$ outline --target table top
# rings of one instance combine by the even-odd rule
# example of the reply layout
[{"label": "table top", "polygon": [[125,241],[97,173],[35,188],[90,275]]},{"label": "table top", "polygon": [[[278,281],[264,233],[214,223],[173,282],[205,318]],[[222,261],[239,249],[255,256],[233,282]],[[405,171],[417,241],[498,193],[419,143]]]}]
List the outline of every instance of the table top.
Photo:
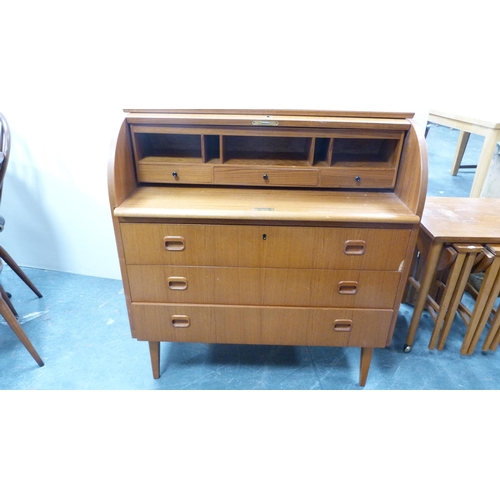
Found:
[{"label": "table top", "polygon": [[429,121],[432,121],[432,117],[442,117],[454,121],[467,123],[491,129],[500,129],[500,111],[494,108],[490,108],[486,109],[482,108],[462,107],[463,108],[456,109],[452,112],[448,110],[440,109],[431,109],[429,112]]},{"label": "table top", "polygon": [[423,230],[435,241],[454,243],[500,243],[500,198],[469,198],[427,197],[421,222]]}]

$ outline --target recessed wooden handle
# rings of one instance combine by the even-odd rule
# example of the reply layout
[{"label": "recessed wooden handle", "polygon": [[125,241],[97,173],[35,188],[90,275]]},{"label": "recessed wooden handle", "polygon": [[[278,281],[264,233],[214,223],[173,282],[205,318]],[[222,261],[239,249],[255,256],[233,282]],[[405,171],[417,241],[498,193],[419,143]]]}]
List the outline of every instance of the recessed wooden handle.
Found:
[{"label": "recessed wooden handle", "polygon": [[355,295],[357,292],[358,282],[354,281],[340,281],[338,285],[338,292],[339,294],[348,295]]},{"label": "recessed wooden handle", "polygon": [[180,290],[178,291],[186,290],[188,286],[187,278],[183,277],[169,277],[168,280],[168,285],[169,289],[174,290]]},{"label": "recessed wooden handle", "polygon": [[347,240],[344,245],[344,253],[348,255],[362,255],[365,253],[366,247],[366,242],[363,240]]},{"label": "recessed wooden handle", "polygon": [[185,315],[172,315],[171,319],[172,325],[175,328],[186,328],[190,326],[190,321],[189,316]]},{"label": "recessed wooden handle", "polygon": [[336,332],[350,332],[352,329],[352,320],[348,319],[337,319],[339,320],[335,320],[333,326],[333,330]]},{"label": "recessed wooden handle", "polygon": [[185,241],[183,237],[181,236],[165,236],[164,241],[165,249],[168,251],[181,251],[185,249]]}]

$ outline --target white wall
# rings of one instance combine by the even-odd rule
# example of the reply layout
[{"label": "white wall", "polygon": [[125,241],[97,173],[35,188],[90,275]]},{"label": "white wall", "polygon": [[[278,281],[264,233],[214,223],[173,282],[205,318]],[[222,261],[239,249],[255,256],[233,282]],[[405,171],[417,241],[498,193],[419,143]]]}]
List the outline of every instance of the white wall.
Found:
[{"label": "white wall", "polygon": [[[0,108],[7,117],[12,129],[12,153],[0,210],[8,221],[0,242],[21,265],[114,278],[120,278],[108,202],[106,173],[110,147],[118,132],[123,107],[193,108],[202,107],[357,109],[394,109],[415,111],[422,127],[431,101],[452,95],[460,99],[475,95],[480,87],[475,75],[489,60],[495,26],[490,0],[486,18],[480,1],[468,6],[458,19],[453,13],[460,2],[319,2],[225,2],[210,1],[156,2],[105,2],[10,2],[1,8],[2,46],[0,54]],[[474,37],[474,27],[481,22],[480,39]],[[481,95],[494,91],[487,84]],[[467,35],[467,43],[456,35]]]}]

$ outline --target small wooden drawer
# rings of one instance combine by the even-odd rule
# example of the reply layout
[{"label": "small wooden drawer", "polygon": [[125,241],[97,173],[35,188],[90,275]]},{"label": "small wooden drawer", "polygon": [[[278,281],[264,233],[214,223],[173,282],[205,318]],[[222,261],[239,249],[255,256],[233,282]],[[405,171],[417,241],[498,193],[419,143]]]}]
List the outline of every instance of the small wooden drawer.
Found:
[{"label": "small wooden drawer", "polygon": [[323,187],[336,188],[361,189],[390,189],[394,187],[396,178],[396,170],[392,168],[372,167],[368,169],[364,168],[349,167],[349,168],[330,167],[321,169],[319,186]]},{"label": "small wooden drawer", "polygon": [[132,335],[139,340],[181,342],[289,345],[308,345],[370,347],[386,347],[393,310],[359,309],[342,309],[287,307],[204,306],[200,305],[142,304],[132,303]]},{"label": "small wooden drawer", "polygon": [[141,162],[138,166],[137,171],[138,177],[138,181],[142,183],[156,183],[179,184],[211,184],[213,179],[213,167],[204,165],[194,166],[156,162]]},{"label": "small wooden drawer", "polygon": [[127,269],[133,302],[171,303],[226,304],[320,307],[377,308],[393,309],[400,277],[400,272],[356,271],[352,270],[338,271],[294,269],[271,269],[212,267],[182,267],[143,265],[128,265]]},{"label": "small wooden drawer", "polygon": [[318,182],[318,170],[314,168],[275,168],[271,167],[267,168],[229,167],[215,167],[214,176],[214,180],[216,184],[268,186],[317,186]]},{"label": "small wooden drawer", "polygon": [[283,226],[259,226],[131,223],[120,223],[126,264],[157,264],[174,265],[302,269],[327,269],[338,270],[347,269],[389,271],[398,271],[405,257],[410,231],[405,229],[351,228],[338,228]]}]

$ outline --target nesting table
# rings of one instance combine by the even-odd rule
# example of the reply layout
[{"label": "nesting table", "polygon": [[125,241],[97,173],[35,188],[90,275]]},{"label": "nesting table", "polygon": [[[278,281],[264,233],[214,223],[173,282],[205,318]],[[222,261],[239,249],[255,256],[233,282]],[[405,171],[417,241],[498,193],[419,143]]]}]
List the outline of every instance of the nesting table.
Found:
[{"label": "nesting table", "polygon": [[[473,248],[484,245],[488,248],[495,249],[500,242],[500,198],[461,198],[427,197],[422,218],[417,247],[423,259],[423,269],[413,314],[406,340],[405,352],[410,352],[414,341],[422,313],[426,305],[428,296],[436,276],[439,262],[444,246],[469,246]],[[491,280],[489,286],[492,293],[499,287],[500,274],[498,278]],[[472,338],[474,331],[470,332],[469,345],[477,343],[477,335],[481,333],[476,327],[476,336]],[[485,325],[486,314],[480,314],[478,325]],[[471,354],[470,349],[464,348],[463,354]]]}]

